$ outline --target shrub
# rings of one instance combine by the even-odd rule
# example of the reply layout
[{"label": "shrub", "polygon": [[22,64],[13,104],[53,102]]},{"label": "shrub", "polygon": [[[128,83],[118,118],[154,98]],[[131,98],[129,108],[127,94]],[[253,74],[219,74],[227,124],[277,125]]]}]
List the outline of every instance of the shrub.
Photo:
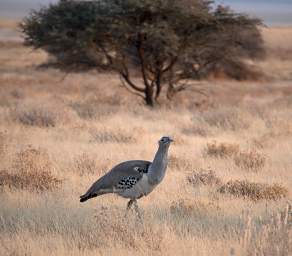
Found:
[{"label": "shrub", "polygon": [[61,181],[55,177],[49,172],[48,171],[40,172],[29,172],[13,173],[9,173],[9,172],[5,170],[1,170],[0,173],[0,186],[6,187],[14,189],[21,189],[25,190],[41,192],[43,191],[52,190],[56,188],[60,185]]},{"label": "shrub", "polygon": [[40,107],[34,106],[36,107],[29,107],[26,109],[20,110],[22,109],[18,109],[16,113],[16,119],[20,122],[25,125],[31,126],[46,127],[54,127],[56,124],[56,118],[57,118],[56,114],[47,109]]},{"label": "shrub", "polygon": [[47,154],[43,151],[29,148],[17,154],[14,160],[11,172],[3,169],[0,173],[0,186],[6,186],[10,188],[22,189],[26,189],[31,191],[35,191],[39,192],[48,190],[52,190],[56,188],[61,184],[61,180],[53,176],[51,172],[52,167]]},{"label": "shrub", "polygon": [[288,196],[288,190],[284,187],[280,185],[276,184],[268,185],[270,184],[260,183],[256,183],[245,180],[239,181],[241,180],[236,180],[234,181],[230,181],[220,187],[218,190],[220,193],[227,194],[225,193],[232,195],[236,197],[241,197],[250,199],[254,201],[263,200],[279,200]]},{"label": "shrub", "polygon": [[116,110],[113,105],[110,104],[110,102],[106,102],[106,104],[102,104],[104,103],[99,101],[101,100],[91,99],[84,100],[86,101],[72,103],[70,106],[74,109],[80,118],[85,119],[98,119],[103,117],[107,117],[113,114],[117,111]]},{"label": "shrub", "polygon": [[198,186],[202,185],[209,186],[217,186],[222,184],[222,182],[220,178],[218,178],[213,170],[207,170],[201,169],[200,171],[196,172],[187,177],[187,181],[194,186]]},{"label": "shrub", "polygon": [[218,143],[215,141],[211,143],[208,143],[206,148],[205,151],[208,156],[215,157],[220,157],[222,158],[227,157],[231,157],[235,155],[239,152],[239,146],[238,144],[224,143]]},{"label": "shrub", "polygon": [[254,171],[257,171],[261,169],[265,166],[266,162],[266,157],[261,154],[257,152],[254,150],[247,152],[241,152],[234,157],[234,161],[237,166],[243,169]]},{"label": "shrub", "polygon": [[93,137],[95,142],[102,143],[133,143],[137,140],[129,133],[129,134],[123,131],[117,130],[119,131],[102,131],[92,134]]}]

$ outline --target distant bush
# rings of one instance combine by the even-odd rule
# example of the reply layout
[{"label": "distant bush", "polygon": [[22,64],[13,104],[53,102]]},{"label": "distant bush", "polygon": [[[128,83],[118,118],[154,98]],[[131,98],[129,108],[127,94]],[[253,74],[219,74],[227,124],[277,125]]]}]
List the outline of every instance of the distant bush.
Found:
[{"label": "distant bush", "polygon": [[52,190],[56,188],[61,184],[61,180],[53,176],[51,169],[51,164],[48,155],[43,151],[35,149],[27,149],[17,154],[14,160],[13,165],[11,171],[3,170],[0,171],[0,186],[12,188],[17,189],[23,189],[31,191],[35,191],[40,192],[48,190]]},{"label": "distant bush", "polygon": [[92,133],[93,139],[95,142],[102,143],[134,143],[136,140],[131,133],[129,133],[122,131],[119,130],[115,131],[101,131],[94,133]]},{"label": "distant bush", "polygon": [[79,103],[72,103],[71,106],[76,112],[80,118],[85,119],[92,119],[96,118],[97,114],[97,106],[91,102],[90,104],[83,102],[82,103],[78,102]]},{"label": "distant bush", "polygon": [[237,197],[241,197],[253,200],[253,201],[264,200],[279,200],[288,196],[288,190],[284,187],[280,185],[276,184],[268,185],[270,184],[260,183],[256,183],[245,180],[239,181],[241,180],[236,180],[234,181],[230,181],[220,187],[218,190],[220,193],[233,195],[233,196]]},{"label": "distant bush", "polygon": [[200,171],[196,171],[187,177],[187,181],[194,186],[198,186],[202,185],[209,186],[218,186],[222,184],[222,182],[220,178],[216,176],[216,173],[212,170],[207,170],[201,169]]},{"label": "distant bush", "polygon": [[227,157],[231,157],[235,155],[239,152],[239,146],[238,144],[224,143],[218,143],[215,141],[211,143],[208,143],[205,150],[205,151],[208,156],[214,157],[218,157],[222,158]]},{"label": "distant bush", "polygon": [[254,171],[257,171],[261,169],[265,166],[266,162],[266,160],[265,156],[258,152],[254,150],[252,150],[248,152],[241,152],[236,155],[235,154],[234,160],[235,164],[239,167],[243,169]]},{"label": "distant bush", "polygon": [[55,113],[51,111],[40,106],[33,106],[29,107],[25,107],[24,109],[20,109],[20,108],[16,110],[16,119],[21,123],[25,125],[31,126],[46,127],[53,127],[56,125],[56,121],[57,117]]},{"label": "distant bush", "polygon": [[116,112],[115,103],[113,105],[113,101],[109,99],[110,100],[106,102],[106,105],[105,102],[100,102],[100,100],[93,99],[89,99],[79,102],[75,102],[70,104],[71,108],[75,110],[79,117],[86,120],[91,119],[99,119],[110,116]]}]

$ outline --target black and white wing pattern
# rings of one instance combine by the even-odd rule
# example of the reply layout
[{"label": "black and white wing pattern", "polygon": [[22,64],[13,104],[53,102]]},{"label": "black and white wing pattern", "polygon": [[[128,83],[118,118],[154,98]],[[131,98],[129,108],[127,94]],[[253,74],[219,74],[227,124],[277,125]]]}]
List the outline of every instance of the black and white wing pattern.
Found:
[{"label": "black and white wing pattern", "polygon": [[131,189],[131,188],[141,179],[133,176],[128,176],[130,177],[126,177],[121,180],[115,187],[116,189],[121,190]]}]

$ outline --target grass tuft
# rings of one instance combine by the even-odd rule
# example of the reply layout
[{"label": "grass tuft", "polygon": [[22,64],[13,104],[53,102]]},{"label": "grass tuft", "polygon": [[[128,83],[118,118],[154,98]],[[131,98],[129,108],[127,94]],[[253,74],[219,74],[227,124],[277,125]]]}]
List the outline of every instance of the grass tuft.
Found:
[{"label": "grass tuft", "polygon": [[39,192],[47,191],[49,190],[50,191],[56,188],[58,188],[62,181],[53,176],[50,172],[46,171],[42,172],[35,172],[13,173],[9,173],[9,172],[5,170],[1,170],[0,173],[0,187],[7,187],[11,189],[20,189]]},{"label": "grass tuft", "polygon": [[136,140],[131,133],[127,133],[123,131],[119,130],[115,131],[101,131],[92,135],[94,139],[95,142],[100,143],[134,143]]},{"label": "grass tuft", "polygon": [[234,160],[235,164],[240,168],[252,171],[258,171],[265,167],[266,161],[266,160],[265,156],[258,152],[254,150],[251,151],[247,152],[241,152],[236,155],[235,154]]},{"label": "grass tuft", "polygon": [[231,157],[235,155],[239,152],[239,146],[238,144],[224,143],[218,143],[215,141],[211,143],[208,143],[205,150],[205,151],[208,156],[222,158]]},{"label": "grass tuft", "polygon": [[57,118],[56,114],[48,109],[46,109],[42,107],[39,108],[35,106],[36,107],[31,107],[24,109],[18,109],[16,112],[16,119],[21,123],[28,126],[49,127],[55,127]]},{"label": "grass tuft", "polygon": [[76,111],[76,112],[81,119],[89,120],[92,119],[99,119],[113,115],[116,111],[116,109],[115,104],[111,104],[107,103],[109,105],[103,106],[101,100],[90,98],[89,99],[79,102],[75,102],[70,104],[71,108]]},{"label": "grass tuft", "polygon": [[47,154],[43,151],[29,148],[17,154],[14,160],[13,166],[11,171],[3,170],[0,171],[0,186],[5,187],[17,189],[25,189],[25,190],[41,192],[43,191],[52,190],[56,188],[61,184],[61,180],[57,178],[52,174],[51,169],[51,165]]},{"label": "grass tuft", "polygon": [[220,178],[216,176],[216,175],[215,171],[209,169],[207,170],[201,169],[200,171],[196,172],[196,171],[191,174],[191,175],[187,177],[187,181],[194,186],[198,186],[202,185],[209,186],[217,186],[221,184],[222,184],[222,182]]},{"label": "grass tuft", "polygon": [[279,200],[288,196],[288,190],[284,187],[283,186],[278,184],[274,184],[270,185],[270,184],[250,182],[246,180],[236,180],[234,181],[230,181],[223,185],[218,189],[219,192],[223,194],[229,194],[236,197],[241,197],[253,200],[253,201],[266,200]]}]

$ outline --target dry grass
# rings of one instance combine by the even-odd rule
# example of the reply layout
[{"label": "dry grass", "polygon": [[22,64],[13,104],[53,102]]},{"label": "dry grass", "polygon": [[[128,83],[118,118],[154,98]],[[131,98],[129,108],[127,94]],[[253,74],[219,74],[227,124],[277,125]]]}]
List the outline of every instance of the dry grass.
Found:
[{"label": "dry grass", "polygon": [[75,102],[71,104],[71,106],[76,112],[80,118],[85,119],[96,119],[101,120],[112,115],[116,112],[115,104],[110,104],[110,102],[107,103],[109,107],[100,108],[100,106],[101,102],[99,100],[92,98],[90,98],[86,100],[81,102]]},{"label": "dry grass", "polygon": [[81,176],[91,174],[91,175],[95,173],[97,169],[97,165],[94,159],[87,154],[86,153],[82,153],[82,154],[75,157],[74,162],[75,169],[76,169],[78,174]]},{"label": "dry grass", "polygon": [[187,177],[187,181],[194,186],[198,186],[202,185],[209,186],[217,186],[221,184],[222,184],[222,182],[220,178],[216,176],[216,173],[212,170],[203,170],[203,169],[197,172],[193,172],[192,175],[191,175]]},{"label": "dry grass", "polygon": [[190,160],[184,159],[184,158],[173,155],[171,155],[170,157],[169,155],[168,165],[170,169],[178,171],[188,171],[192,169],[192,164]]},{"label": "dry grass", "polygon": [[205,112],[203,116],[203,120],[209,125],[212,127],[216,127],[217,128],[226,130],[235,131],[246,129],[248,129],[251,123],[252,117],[250,113],[240,110],[236,108],[224,108],[220,109],[216,108],[218,109],[214,109],[211,111]]},{"label": "dry grass", "polygon": [[25,190],[41,192],[50,190],[54,190],[54,189],[59,187],[59,186],[61,182],[62,181],[55,177],[49,172],[48,171],[38,172],[11,173],[5,170],[1,170],[0,173],[0,188],[18,189]]},{"label": "dry grass", "polygon": [[5,28],[16,29],[18,26],[18,21],[11,19],[2,19],[1,17],[0,22],[0,28]]},{"label": "dry grass", "polygon": [[49,161],[48,157],[46,153],[40,150],[32,149],[26,149],[16,155],[11,168],[11,171],[3,170],[0,171],[0,186],[3,188],[7,187],[11,189],[21,189],[40,192],[54,189],[59,187],[61,180],[57,178],[52,174],[51,169],[51,165]]},{"label": "dry grass", "polygon": [[177,215],[181,217],[187,217],[191,216],[196,218],[197,217],[201,217],[204,215],[213,211],[220,211],[220,208],[211,202],[206,202],[194,200],[185,200],[181,199],[172,203],[170,207],[170,213],[177,216]]},{"label": "dry grass", "polygon": [[119,130],[113,131],[106,131],[92,132],[92,136],[94,141],[100,143],[132,143],[136,141],[136,140],[130,132],[126,132],[118,129]]},{"label": "dry grass", "polygon": [[288,196],[288,190],[284,187],[282,185],[276,184],[269,185],[269,184],[250,182],[246,180],[236,180],[234,181],[230,181],[225,184],[218,189],[219,192],[225,194],[230,194],[236,197],[239,197],[248,198],[255,201],[262,200],[279,200]]},{"label": "dry grass", "polygon": [[[291,225],[290,210],[282,214],[287,200],[291,200],[291,153],[292,149],[291,102],[292,95],[290,49],[286,40],[281,41],[281,51],[276,48],[278,38],[268,46],[273,49],[267,61],[258,64],[274,77],[268,82],[201,81],[195,84],[209,95],[209,99],[190,90],[176,95],[174,100],[153,110],[146,108],[139,99],[120,86],[117,75],[92,72],[65,75],[58,70],[38,67],[47,61],[47,55],[41,51],[32,51],[10,38],[0,42],[0,171],[1,188],[0,199],[0,256],[23,255],[53,256],[72,255],[198,255],[202,256],[217,255],[291,255]],[[163,135],[172,135],[176,141],[170,148],[169,169],[163,182],[148,196],[138,201],[143,214],[143,224],[132,211],[124,218],[126,203],[124,199],[108,195],[97,198],[81,205],[78,198],[99,176],[121,161],[133,159],[152,160],[157,141]],[[255,141],[259,141],[261,152],[245,150],[254,147]],[[226,191],[227,196],[218,192],[218,187]],[[209,157],[201,156],[205,151]],[[248,218],[244,213],[249,210]]]},{"label": "dry grass", "polygon": [[241,238],[241,242],[247,253],[247,255],[291,255],[292,249],[291,243],[292,239],[291,231],[292,217],[291,205],[287,204],[286,208],[284,210],[265,220],[259,220],[260,228],[255,227],[257,226],[249,215],[246,216],[245,225],[245,229]]},{"label": "dry grass", "polygon": [[227,157],[231,157],[239,153],[239,146],[238,144],[226,143],[218,143],[215,141],[211,143],[208,143],[206,149],[205,148],[205,152],[208,156],[215,157],[220,157],[222,158]]},{"label": "dry grass", "polygon": [[266,161],[266,157],[260,153],[254,150],[251,151],[247,152],[241,152],[236,155],[235,154],[234,160],[235,164],[239,167],[243,169],[253,171],[258,171],[265,167]]},{"label": "dry grass", "polygon": [[56,114],[51,111],[40,106],[32,106],[34,107],[24,108],[26,109],[20,108],[15,111],[15,113],[16,119],[21,123],[25,125],[43,127],[54,127],[56,124]]},{"label": "dry grass", "polygon": [[0,157],[2,157],[4,155],[6,147],[6,141],[4,133],[0,132]]}]

